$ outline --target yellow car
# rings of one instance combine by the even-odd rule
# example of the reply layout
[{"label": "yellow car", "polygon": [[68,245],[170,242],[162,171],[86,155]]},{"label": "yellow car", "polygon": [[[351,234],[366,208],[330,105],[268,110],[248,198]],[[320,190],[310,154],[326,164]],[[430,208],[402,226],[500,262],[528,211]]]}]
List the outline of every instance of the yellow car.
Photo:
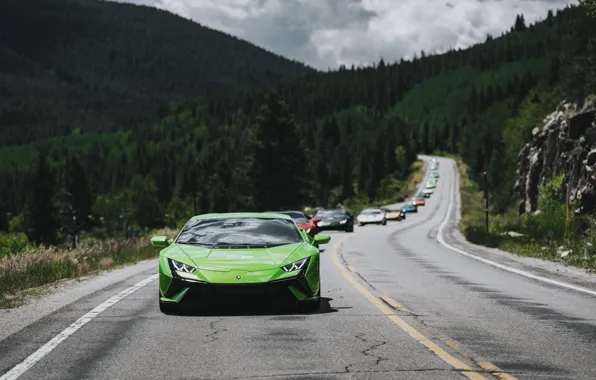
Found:
[{"label": "yellow car", "polygon": [[398,221],[402,220],[404,215],[403,214],[401,210],[402,209],[394,208],[387,208],[382,210],[386,213],[386,220],[398,220]]}]

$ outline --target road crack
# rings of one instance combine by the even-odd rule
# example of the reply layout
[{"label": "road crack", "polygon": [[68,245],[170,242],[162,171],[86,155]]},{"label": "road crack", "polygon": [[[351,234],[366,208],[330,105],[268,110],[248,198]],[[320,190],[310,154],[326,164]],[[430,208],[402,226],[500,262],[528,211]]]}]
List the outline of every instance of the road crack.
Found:
[{"label": "road crack", "polygon": [[[226,377],[225,380],[237,380],[260,379],[287,379],[295,377],[299,377],[302,378],[306,376],[329,375],[346,375],[346,372],[336,371],[314,371],[310,372],[299,372],[279,374],[274,374],[233,377]],[[416,368],[414,369],[390,369],[384,370],[380,369],[370,370],[356,370],[348,372],[351,374],[364,374],[383,373],[387,374],[396,373],[422,373],[426,372],[431,373],[457,373],[466,372],[459,369],[451,368]],[[190,379],[196,379],[207,380],[203,377],[201,378],[187,378]],[[225,378],[220,377],[211,379],[215,380],[216,379],[221,380]]]},{"label": "road crack", "polygon": [[223,321],[223,318],[220,318],[220,319],[213,321],[209,323],[209,328],[213,331],[205,336],[207,338],[211,338],[210,342],[212,342],[216,341],[219,337],[218,335],[223,332],[227,331],[227,329],[222,327],[217,327],[216,324]]},{"label": "road crack", "polygon": [[[360,333],[355,335],[355,337],[364,343],[372,343],[368,347],[360,352],[363,355],[367,357],[375,360],[374,365],[377,366],[383,361],[389,360],[390,359],[373,353],[374,350],[387,344],[387,341],[380,341],[372,342],[365,338],[365,334]],[[359,371],[352,371],[352,367],[356,365],[364,364],[366,363],[354,363],[347,365],[344,369],[346,373],[357,372]]]}]

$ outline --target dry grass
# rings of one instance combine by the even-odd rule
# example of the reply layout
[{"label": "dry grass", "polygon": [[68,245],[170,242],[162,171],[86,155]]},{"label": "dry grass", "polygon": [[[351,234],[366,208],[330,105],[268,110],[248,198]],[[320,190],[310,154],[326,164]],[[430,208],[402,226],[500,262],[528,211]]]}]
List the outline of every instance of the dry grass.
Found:
[{"label": "dry grass", "polygon": [[166,235],[170,237],[175,236],[175,231],[169,230],[162,230],[146,236],[126,240],[114,239],[84,244],[74,250],[67,250],[54,247],[46,248],[31,248],[19,253],[4,257],[0,261],[0,308],[14,304],[15,295],[21,291],[52,283],[59,280],[75,278],[100,270],[106,270],[122,264],[135,263],[141,260],[157,257],[158,250],[150,245],[150,237],[154,235]]},{"label": "dry grass", "polygon": [[411,169],[411,173],[407,181],[407,192],[408,196],[412,195],[416,192],[417,188],[416,186],[421,182],[424,176],[424,162],[419,160],[412,164]]}]

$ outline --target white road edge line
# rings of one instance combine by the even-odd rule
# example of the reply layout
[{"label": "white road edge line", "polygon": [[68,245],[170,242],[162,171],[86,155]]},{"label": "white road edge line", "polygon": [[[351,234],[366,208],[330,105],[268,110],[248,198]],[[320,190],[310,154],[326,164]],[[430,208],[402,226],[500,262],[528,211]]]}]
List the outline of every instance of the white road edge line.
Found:
[{"label": "white road edge line", "polygon": [[443,237],[443,231],[445,227],[450,219],[454,203],[454,199],[458,191],[459,177],[456,167],[454,184],[450,198],[447,214],[439,228],[437,236],[438,242],[447,248],[453,251],[497,268],[519,275],[539,281],[564,288],[591,295],[596,297],[596,291],[575,285],[559,281],[536,275],[525,271],[510,267],[487,259],[467,252],[452,246],[450,244],[446,243]]},{"label": "white road edge line", "polygon": [[96,307],[80,318],[57,335],[45,344],[23,361],[14,367],[8,372],[1,376],[0,380],[13,380],[18,378],[38,362],[50,353],[61,343],[101,313],[120,301],[139,290],[158,278],[158,273],[143,280],[119,293]]}]

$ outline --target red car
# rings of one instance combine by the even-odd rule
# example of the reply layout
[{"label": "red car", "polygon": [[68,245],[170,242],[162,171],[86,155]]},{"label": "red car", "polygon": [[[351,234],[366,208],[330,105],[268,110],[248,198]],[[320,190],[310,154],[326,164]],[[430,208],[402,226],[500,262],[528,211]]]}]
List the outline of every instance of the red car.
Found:
[{"label": "red car", "polygon": [[297,225],[300,228],[304,230],[313,238],[318,232],[318,228],[317,223],[322,220],[319,218],[309,218],[303,213],[299,211],[270,211],[271,213],[275,213],[287,215],[291,217]]}]

